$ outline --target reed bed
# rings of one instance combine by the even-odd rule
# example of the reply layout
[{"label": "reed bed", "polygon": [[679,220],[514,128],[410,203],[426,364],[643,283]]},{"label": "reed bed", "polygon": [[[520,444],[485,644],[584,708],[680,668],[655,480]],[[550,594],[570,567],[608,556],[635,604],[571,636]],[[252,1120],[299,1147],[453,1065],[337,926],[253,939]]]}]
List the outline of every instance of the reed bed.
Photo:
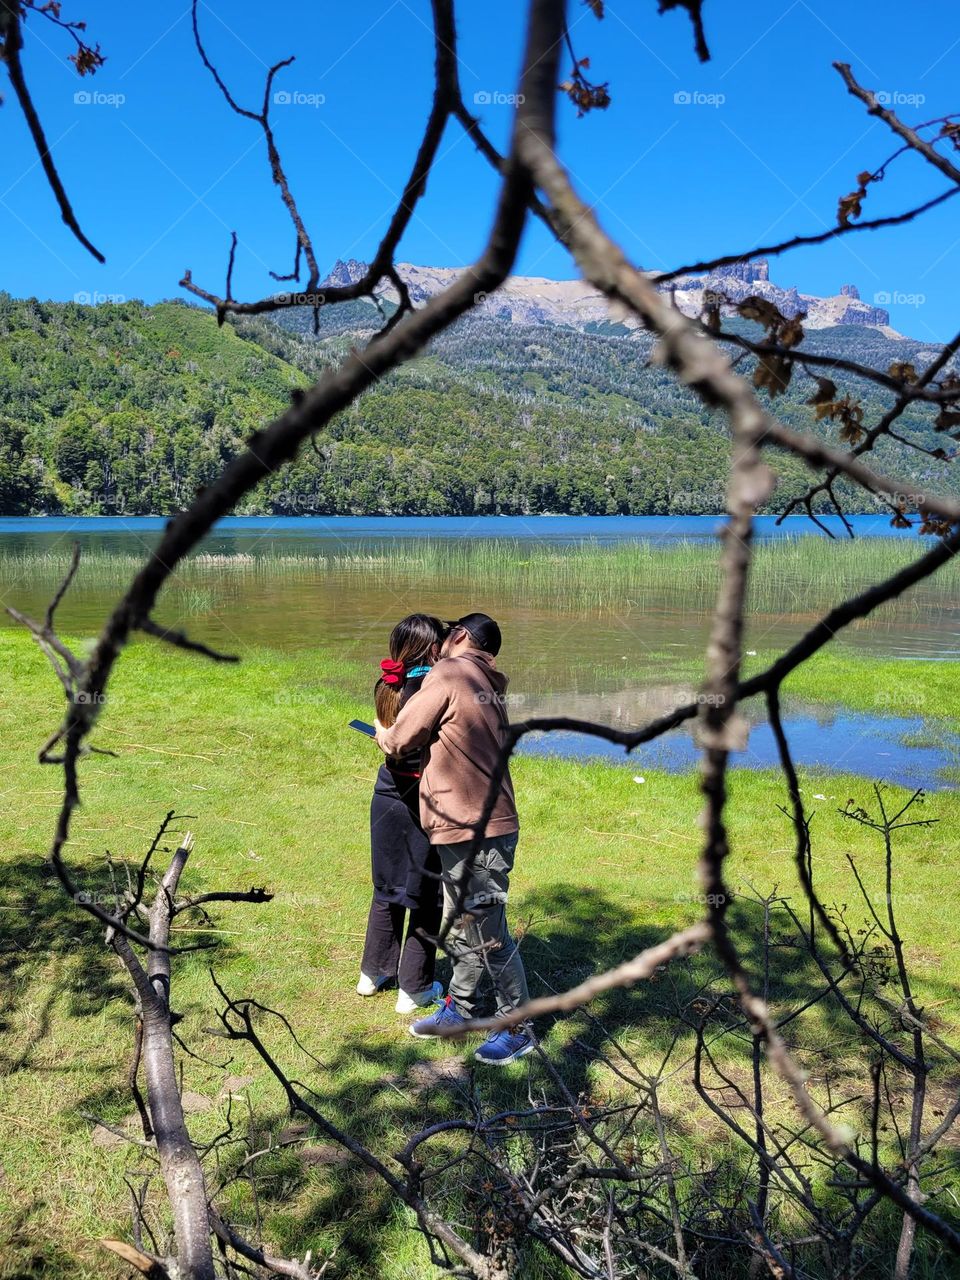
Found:
[{"label": "reed bed", "polygon": [[[686,610],[709,609],[719,582],[719,550],[716,544],[685,541],[666,544],[644,541],[607,545],[584,541],[567,545],[535,544],[517,539],[395,541],[303,551],[265,547],[228,553],[199,552],[179,565],[171,591],[199,593],[220,587],[236,593],[263,581],[315,581],[331,576],[362,584],[426,584],[456,587],[465,584],[492,597],[576,610],[626,609],[682,600]],[[930,543],[928,539],[889,538],[833,542],[812,536],[757,543],[750,590],[752,610],[800,612],[819,608],[892,573],[914,560]],[[0,550],[0,587],[53,585],[65,571],[69,550]],[[143,554],[95,547],[84,552],[76,589],[82,592],[121,588],[142,563]],[[955,565],[949,565],[897,604],[898,610],[948,610],[960,607],[960,576]]]}]

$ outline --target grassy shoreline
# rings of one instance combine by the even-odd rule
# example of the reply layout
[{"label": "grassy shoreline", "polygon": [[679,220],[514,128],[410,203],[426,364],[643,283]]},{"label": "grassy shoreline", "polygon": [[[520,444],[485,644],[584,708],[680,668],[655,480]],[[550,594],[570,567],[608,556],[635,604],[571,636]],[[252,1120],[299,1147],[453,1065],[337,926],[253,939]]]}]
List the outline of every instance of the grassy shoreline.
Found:
[{"label": "grassy shoreline", "polygon": [[[411,1071],[445,1051],[411,1042],[389,1004],[352,996],[368,896],[367,809],[376,762],[371,745],[345,728],[345,720],[368,709],[354,692],[357,670],[323,655],[251,651],[239,667],[225,669],[142,640],[123,654],[93,741],[119,755],[89,757],[82,765],[83,800],[67,855],[82,886],[93,891],[104,882],[104,851],[136,861],[167,809],[190,814],[198,845],[189,872],[191,889],[240,888],[266,883],[278,896],[266,907],[224,906],[213,919],[221,947],[212,960],[231,994],[249,993],[286,1012],[325,1067],[310,1066],[280,1037],[274,1042],[288,1065],[319,1091],[331,1114],[387,1154],[403,1126],[445,1113],[448,1097],[416,1092]],[[23,633],[0,632],[0,771],[7,800],[0,815],[4,921],[16,945],[3,954],[4,1081],[0,1084],[0,1131],[7,1173],[0,1196],[0,1238],[16,1275],[95,1277],[106,1273],[95,1238],[127,1232],[126,1170],[136,1161],[136,1149],[95,1144],[84,1110],[121,1124],[132,1112],[124,1081],[131,1031],[130,1002],[97,929],[67,902],[43,863],[58,802],[59,773],[36,764],[35,751],[63,710],[59,689],[42,656]],[[698,914],[699,797],[696,775],[645,770],[645,785],[634,784],[632,769],[528,757],[515,763],[522,828],[511,915],[522,931],[533,988],[577,980],[596,966],[617,962]],[[268,1235],[282,1249],[339,1247],[338,1275],[402,1280],[427,1273],[419,1240],[353,1166],[304,1166],[285,1155],[274,1176],[290,1193],[265,1200]],[[953,900],[960,831],[960,793],[939,793],[928,806],[939,827],[905,832],[900,855],[910,877],[902,895],[901,921],[922,1002],[937,1002],[947,1028],[959,1021],[960,939],[942,933],[943,904]],[[275,1087],[243,1049],[222,1069],[223,1045],[205,1034],[214,1005],[205,952],[179,961],[173,984],[187,1042],[208,1061],[185,1064],[185,1087],[206,1103],[191,1119],[198,1137],[212,1136],[225,1121],[224,1076],[249,1079],[241,1088],[263,1132],[279,1133],[287,1123]],[[732,778],[730,885],[736,897],[758,887],[798,896],[791,829],[777,807],[787,796],[777,773],[737,773]],[[846,853],[855,851],[875,880],[880,866],[876,848],[836,812],[849,796],[868,799],[865,780],[835,774],[814,820],[815,875],[827,901],[852,901]],[[598,1007],[641,1051],[656,1054],[666,992],[656,983]],[[819,677],[826,689],[845,682],[867,696],[868,669],[855,678],[842,656],[824,656]],[[506,1080],[477,1076],[476,1086],[490,1098],[527,1088],[520,1069]],[[559,1023],[546,1042],[560,1062],[569,1032]],[[666,1100],[680,1114],[691,1105],[679,1083]],[[921,686],[931,698],[947,692],[937,674]],[[829,1050],[829,1028],[814,1021],[811,1036]],[[704,956],[692,963],[695,977],[713,963]],[[912,663],[913,674],[943,664]],[[945,713],[959,710],[954,691]],[[31,1250],[44,1255],[30,1271]]]}]

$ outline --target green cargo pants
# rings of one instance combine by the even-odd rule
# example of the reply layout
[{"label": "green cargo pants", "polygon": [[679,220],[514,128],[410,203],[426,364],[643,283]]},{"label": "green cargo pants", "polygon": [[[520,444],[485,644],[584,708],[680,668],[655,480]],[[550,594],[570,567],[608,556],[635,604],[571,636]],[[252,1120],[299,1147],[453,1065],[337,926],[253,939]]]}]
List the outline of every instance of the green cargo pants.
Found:
[{"label": "green cargo pants", "polygon": [[[444,927],[452,920],[444,943],[455,965],[448,991],[457,1009],[464,1018],[477,1017],[477,993],[484,974],[490,977],[495,992],[498,1016],[506,1014],[528,1001],[528,992],[524,968],[517,947],[508,930],[505,912],[511,873],[519,834],[513,834],[484,839],[467,874],[466,864],[470,843],[436,846],[441,860],[444,909]],[[456,916],[456,905],[465,873],[467,880],[462,912]]]}]

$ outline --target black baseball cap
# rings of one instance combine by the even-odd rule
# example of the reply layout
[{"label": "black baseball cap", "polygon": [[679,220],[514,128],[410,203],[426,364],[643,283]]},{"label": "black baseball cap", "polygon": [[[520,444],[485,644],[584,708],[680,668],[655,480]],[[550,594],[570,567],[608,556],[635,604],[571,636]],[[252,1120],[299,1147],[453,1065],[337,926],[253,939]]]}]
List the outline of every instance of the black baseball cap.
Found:
[{"label": "black baseball cap", "polygon": [[467,631],[476,645],[481,649],[495,656],[499,653],[502,642],[502,636],[499,626],[494,620],[484,613],[475,612],[464,616],[455,621],[447,621],[445,625],[450,629],[461,627]]}]

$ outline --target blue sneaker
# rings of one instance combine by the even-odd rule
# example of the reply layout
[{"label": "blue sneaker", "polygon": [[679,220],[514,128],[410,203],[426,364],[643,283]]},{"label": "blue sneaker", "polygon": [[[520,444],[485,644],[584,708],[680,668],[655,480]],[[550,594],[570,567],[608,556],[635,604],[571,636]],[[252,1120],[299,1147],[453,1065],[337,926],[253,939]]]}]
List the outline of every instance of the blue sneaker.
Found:
[{"label": "blue sneaker", "polygon": [[475,1052],[475,1058],[482,1063],[490,1065],[506,1065],[533,1051],[536,1044],[531,1034],[523,1032],[514,1032],[503,1030],[492,1034]]},{"label": "blue sneaker", "polygon": [[442,1035],[445,1029],[465,1026],[468,1021],[458,1012],[453,1004],[452,998],[448,995],[443,1000],[438,1009],[432,1014],[416,1021],[409,1026],[409,1033],[413,1036],[419,1038],[428,1038]]}]

